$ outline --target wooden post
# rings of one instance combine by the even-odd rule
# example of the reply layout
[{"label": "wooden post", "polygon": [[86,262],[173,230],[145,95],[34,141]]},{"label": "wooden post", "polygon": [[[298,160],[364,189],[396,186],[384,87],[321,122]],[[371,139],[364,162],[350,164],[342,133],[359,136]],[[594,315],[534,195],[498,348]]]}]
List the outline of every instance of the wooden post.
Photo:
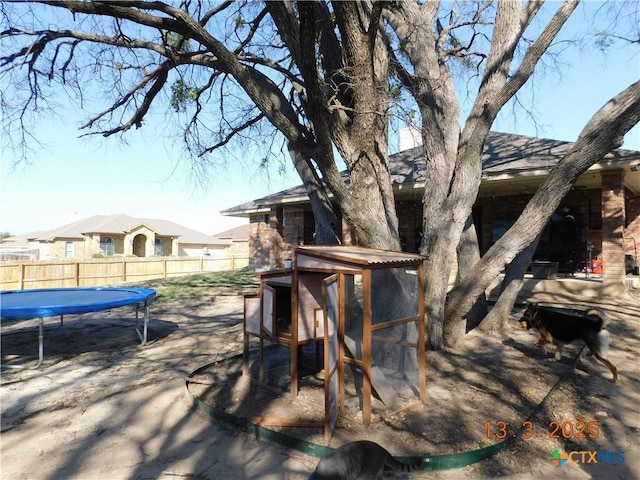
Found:
[{"label": "wooden post", "polygon": [[371,348],[372,338],[371,324],[372,320],[372,314],[371,269],[364,269],[362,273],[363,275],[363,333],[362,342],[363,356],[362,360],[363,364],[363,424],[368,427],[371,422],[371,405],[372,389],[371,385],[372,371],[372,352]]},{"label": "wooden post", "polygon": [[263,353],[264,347],[264,340],[262,334],[261,334],[259,338],[259,373],[258,377],[260,382],[264,382],[264,351]]},{"label": "wooden post", "polygon": [[125,282],[126,282],[126,273],[127,267],[126,269],[127,263],[127,262],[125,258],[123,258],[122,267],[122,281]]},{"label": "wooden post", "polygon": [[[243,375],[248,377],[249,373],[249,336],[246,330],[246,308],[245,306],[243,333]],[[245,302],[246,304],[246,299]]]},{"label": "wooden post", "polygon": [[[298,269],[294,269],[292,274],[291,293],[291,335],[292,333],[290,348],[290,360],[291,392],[292,398],[296,398],[298,394],[298,363],[299,359],[298,336],[298,284],[299,280]],[[273,333],[277,336],[277,331]]]},{"label": "wooden post", "polygon": [[425,312],[425,291],[424,268],[424,264],[423,262],[418,265],[418,306],[419,322],[418,326],[419,330],[418,345],[418,351],[419,373],[420,378],[419,382],[420,390],[420,400],[425,403],[426,399],[426,335]]},{"label": "wooden post", "polygon": [[24,280],[25,276],[26,266],[23,262],[22,264],[21,262],[20,267],[19,286],[19,290],[23,290],[24,288]]},{"label": "wooden post", "polygon": [[346,311],[345,292],[346,288],[345,273],[338,273],[338,318],[335,319],[338,338],[338,379],[339,385],[338,387],[340,400],[339,407],[340,414],[344,414],[345,410],[345,374],[344,362],[345,354],[345,325]]},{"label": "wooden post", "polygon": [[75,283],[76,287],[79,287],[80,285],[80,263],[81,262],[77,261],[75,263]]}]

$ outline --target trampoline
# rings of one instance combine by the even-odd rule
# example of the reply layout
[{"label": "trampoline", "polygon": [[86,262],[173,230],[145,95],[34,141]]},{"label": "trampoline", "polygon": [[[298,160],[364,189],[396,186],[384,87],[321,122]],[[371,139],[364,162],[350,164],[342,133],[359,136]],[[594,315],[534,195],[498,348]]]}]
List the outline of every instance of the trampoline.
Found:
[{"label": "trampoline", "polygon": [[[0,318],[3,322],[39,318],[39,360],[33,368],[37,368],[41,365],[44,355],[43,343],[44,329],[44,317],[61,316],[61,325],[65,314],[81,314],[113,309],[129,305],[136,305],[136,313],[135,330],[143,346],[147,341],[147,327],[149,319],[149,305],[156,295],[156,290],[144,288],[118,288],[94,287],[92,288],[65,288],[0,291]],[[143,327],[141,332],[138,324],[139,318],[139,309],[142,305],[144,309]],[[14,368],[24,368],[24,365],[14,365],[5,367]]]}]

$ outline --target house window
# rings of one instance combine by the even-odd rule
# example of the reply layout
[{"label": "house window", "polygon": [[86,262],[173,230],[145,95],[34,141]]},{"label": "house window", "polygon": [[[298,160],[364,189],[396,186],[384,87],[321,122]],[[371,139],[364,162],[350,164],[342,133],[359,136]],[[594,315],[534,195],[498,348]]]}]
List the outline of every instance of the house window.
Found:
[{"label": "house window", "polygon": [[66,241],[68,242],[65,242],[65,257],[73,257],[74,255],[74,243],[70,241]]},{"label": "house window", "polygon": [[164,248],[163,244],[161,240],[156,238],[155,240],[154,247],[154,255],[159,256],[164,256]]},{"label": "house window", "polygon": [[115,243],[112,237],[104,236],[106,237],[101,237],[100,242],[100,253],[106,256],[113,256],[115,253]]},{"label": "house window", "polygon": [[602,199],[599,197],[589,198],[589,230],[597,230],[602,229]]}]

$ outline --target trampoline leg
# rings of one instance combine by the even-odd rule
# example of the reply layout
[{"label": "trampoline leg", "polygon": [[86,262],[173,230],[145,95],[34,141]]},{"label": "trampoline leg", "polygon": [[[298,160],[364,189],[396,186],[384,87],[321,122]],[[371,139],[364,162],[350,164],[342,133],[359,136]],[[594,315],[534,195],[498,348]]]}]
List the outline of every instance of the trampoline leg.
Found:
[{"label": "trampoline leg", "polygon": [[144,321],[142,345],[146,345],[147,340],[147,336],[148,328],[147,330],[148,325],[149,315],[149,309],[148,305],[145,304]]},{"label": "trampoline leg", "polygon": [[44,335],[43,334],[44,330],[43,321],[43,317],[40,317],[39,326],[39,358],[38,362],[35,367],[32,367],[35,369],[40,368],[39,367],[42,363],[44,355],[43,340]]},{"label": "trampoline leg", "polygon": [[136,305],[136,325],[135,330],[138,335],[142,345],[146,345],[147,339],[147,329],[149,317],[149,308],[145,301],[144,310],[143,331],[141,332],[138,326],[138,322],[139,316],[138,314],[139,310],[139,305]]},{"label": "trampoline leg", "polygon": [[44,355],[43,341],[44,333],[44,318],[40,316],[39,321],[38,333],[39,347],[38,346],[39,353],[39,357],[37,362],[35,366],[31,367],[22,364],[18,365],[8,365],[2,364],[0,367],[10,369],[36,369],[40,367],[43,361]]}]

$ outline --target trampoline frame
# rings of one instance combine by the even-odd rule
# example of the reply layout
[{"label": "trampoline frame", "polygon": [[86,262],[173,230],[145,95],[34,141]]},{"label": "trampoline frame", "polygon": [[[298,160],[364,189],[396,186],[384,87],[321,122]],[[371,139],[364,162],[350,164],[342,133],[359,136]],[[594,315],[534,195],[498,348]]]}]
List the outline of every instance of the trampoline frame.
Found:
[{"label": "trampoline frame", "polygon": [[[129,291],[138,295],[116,301],[54,305],[8,309],[2,307],[2,302],[0,302],[0,318],[8,320],[18,320],[38,318],[38,360],[35,366],[29,367],[24,364],[8,365],[0,363],[1,368],[16,369],[23,369],[27,368],[36,369],[40,367],[44,358],[44,318],[60,315],[60,324],[58,328],[63,325],[64,314],[80,314],[103,311],[110,311],[115,308],[134,305],[136,310],[134,327],[142,346],[147,344],[149,315],[149,304],[156,298],[156,291],[152,289],[140,288],[85,287],[78,288],[62,288],[6,291],[0,291],[0,299],[3,295],[24,293],[64,291],[70,292],[75,291]],[[142,332],[139,326],[139,312],[142,305],[144,309]]]}]

